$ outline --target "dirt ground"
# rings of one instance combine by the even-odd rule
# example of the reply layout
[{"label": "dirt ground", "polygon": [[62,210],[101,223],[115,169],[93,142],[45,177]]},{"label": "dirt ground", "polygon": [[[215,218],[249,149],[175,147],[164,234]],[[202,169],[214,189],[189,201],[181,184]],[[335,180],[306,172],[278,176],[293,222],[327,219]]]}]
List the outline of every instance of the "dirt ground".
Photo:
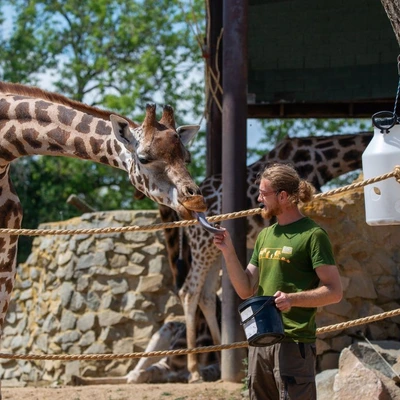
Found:
[{"label": "dirt ground", "polygon": [[242,395],[243,383],[217,382],[213,382],[189,384],[133,384],[113,385],[71,386],[52,388],[35,387],[15,388],[4,387],[2,390],[3,400],[21,400],[25,399],[34,400],[243,400],[247,397]]}]

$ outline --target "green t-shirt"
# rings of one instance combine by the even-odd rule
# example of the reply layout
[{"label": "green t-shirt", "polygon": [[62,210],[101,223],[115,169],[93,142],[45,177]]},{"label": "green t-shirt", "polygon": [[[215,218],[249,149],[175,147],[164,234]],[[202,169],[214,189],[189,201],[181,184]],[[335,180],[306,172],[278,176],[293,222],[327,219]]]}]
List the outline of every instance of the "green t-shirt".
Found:
[{"label": "green t-shirt", "polygon": [[[326,232],[310,218],[305,217],[289,225],[275,224],[262,230],[258,236],[250,263],[258,267],[260,276],[258,291],[258,296],[273,296],[278,290],[287,293],[299,292],[316,288],[320,282],[315,270],[320,265],[335,265],[332,247]],[[301,342],[314,342],[316,337],[316,327],[315,320],[316,308],[292,307],[289,312],[282,313],[286,337]]]}]

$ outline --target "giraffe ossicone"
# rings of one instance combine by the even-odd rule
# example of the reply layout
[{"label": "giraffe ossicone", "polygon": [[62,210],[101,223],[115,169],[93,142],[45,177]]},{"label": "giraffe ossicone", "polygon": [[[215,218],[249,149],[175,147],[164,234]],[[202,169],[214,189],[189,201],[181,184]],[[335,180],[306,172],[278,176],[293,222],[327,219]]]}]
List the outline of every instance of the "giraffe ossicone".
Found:
[{"label": "giraffe ossicone", "polygon": [[[154,201],[172,208],[184,219],[193,219],[193,212],[205,212],[206,206],[203,196],[187,170],[187,164],[190,160],[190,154],[184,145],[193,139],[199,129],[199,125],[191,125],[175,128],[174,110],[169,106],[164,106],[161,119],[157,122],[155,105],[146,105],[146,115],[142,124],[138,125],[130,120],[103,110],[80,103],[60,95],[24,85],[0,82],[0,228],[21,229],[22,217],[22,207],[9,175],[11,162],[19,157],[34,155],[64,156],[97,162],[126,171],[132,184]],[[0,333],[2,330],[15,280],[18,236],[2,234],[0,240]]]}]

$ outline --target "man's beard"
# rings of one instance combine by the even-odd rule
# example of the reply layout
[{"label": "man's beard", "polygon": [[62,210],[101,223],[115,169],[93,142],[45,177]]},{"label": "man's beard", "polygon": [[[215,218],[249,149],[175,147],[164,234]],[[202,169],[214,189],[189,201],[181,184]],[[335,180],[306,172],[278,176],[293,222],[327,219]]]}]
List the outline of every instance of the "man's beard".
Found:
[{"label": "man's beard", "polygon": [[278,204],[274,205],[276,206],[266,208],[264,207],[261,212],[261,216],[265,219],[270,219],[279,215],[282,213],[282,209],[280,205]]}]

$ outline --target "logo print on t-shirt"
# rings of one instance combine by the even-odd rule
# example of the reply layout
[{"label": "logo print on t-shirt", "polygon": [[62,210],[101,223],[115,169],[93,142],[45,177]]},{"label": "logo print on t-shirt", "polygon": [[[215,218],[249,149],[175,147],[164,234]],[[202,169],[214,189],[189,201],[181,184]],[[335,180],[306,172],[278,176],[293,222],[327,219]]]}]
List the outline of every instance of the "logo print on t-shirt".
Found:
[{"label": "logo print on t-shirt", "polygon": [[290,247],[285,246],[282,248],[262,248],[259,254],[259,259],[271,259],[283,261],[290,264],[290,260],[286,258],[283,254],[292,254],[292,248]]}]

